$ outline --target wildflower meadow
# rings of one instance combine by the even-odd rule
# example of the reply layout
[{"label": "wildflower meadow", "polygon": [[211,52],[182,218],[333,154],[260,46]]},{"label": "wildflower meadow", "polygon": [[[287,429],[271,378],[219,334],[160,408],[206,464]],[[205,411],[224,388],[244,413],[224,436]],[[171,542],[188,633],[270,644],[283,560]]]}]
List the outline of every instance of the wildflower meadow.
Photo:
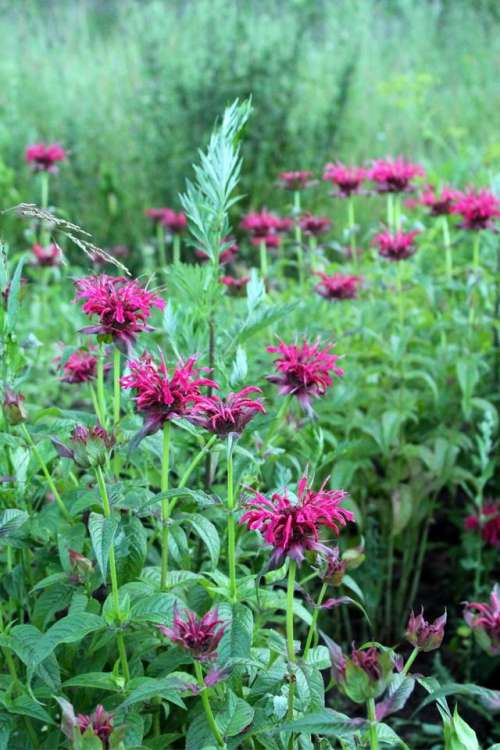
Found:
[{"label": "wildflower meadow", "polygon": [[[423,150],[384,143],[384,153],[319,147],[314,162],[268,155],[268,186],[253,193],[245,162],[253,120],[262,112],[258,96],[244,89],[226,101],[191,154],[191,164],[176,186],[166,171],[164,199],[144,199],[136,216],[129,215],[117,242],[98,237],[74,212],[74,186],[85,179],[78,166],[78,148],[40,121],[36,136],[8,159],[0,225],[0,750],[357,750],[500,750],[500,516],[498,448],[500,202],[494,169],[450,179],[450,170]],[[143,232],[129,235],[125,228],[136,220]],[[278,98],[275,115],[288,104]]]}]

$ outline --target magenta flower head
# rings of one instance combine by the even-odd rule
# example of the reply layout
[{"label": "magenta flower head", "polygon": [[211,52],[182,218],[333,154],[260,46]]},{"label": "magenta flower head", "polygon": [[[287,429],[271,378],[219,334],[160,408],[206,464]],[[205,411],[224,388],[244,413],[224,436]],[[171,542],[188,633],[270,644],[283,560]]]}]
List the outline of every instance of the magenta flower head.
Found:
[{"label": "magenta flower head", "polygon": [[[96,378],[97,372],[97,357],[95,353],[97,348],[92,346],[87,349],[81,349],[77,350],[70,355],[64,363],[63,368],[63,375],[60,381],[71,384],[77,384],[86,382],[90,382]],[[104,366],[105,372],[110,370],[111,365],[107,362]]]},{"label": "magenta flower head", "polygon": [[299,225],[305,236],[316,237],[328,232],[332,224],[331,220],[325,217],[317,216],[310,214],[306,214],[299,219]]},{"label": "magenta flower head", "polygon": [[447,619],[447,615],[446,611],[432,623],[425,620],[423,614],[423,607],[419,615],[415,616],[412,610],[407,626],[405,635],[410,644],[424,652],[428,652],[439,648],[443,640],[445,627]]},{"label": "magenta flower head", "polygon": [[149,218],[156,224],[160,224],[167,228],[172,234],[179,234],[184,232],[187,226],[187,217],[181,212],[177,213],[171,208],[163,207],[165,208],[150,208],[145,211],[145,215]]},{"label": "magenta flower head", "polygon": [[236,393],[229,393],[225,400],[217,396],[209,396],[198,398],[189,420],[221,438],[231,435],[239,436],[247,425],[257,413],[265,413],[265,409],[262,403],[257,399],[249,398],[250,394],[261,393],[261,389],[255,386],[249,386]]},{"label": "magenta flower head", "polygon": [[395,193],[410,192],[415,189],[412,180],[416,177],[425,175],[424,169],[419,165],[407,162],[401,157],[395,160],[387,159],[383,159],[374,161],[371,168],[368,172],[367,178],[375,183],[377,192],[382,193]]},{"label": "magenta flower head", "polygon": [[2,410],[5,421],[11,426],[15,426],[27,420],[27,414],[24,404],[25,398],[23,394],[15,391],[7,385],[4,389],[4,394],[2,404]]},{"label": "magenta flower head", "polygon": [[65,160],[66,156],[66,152],[64,148],[58,144],[53,144],[47,145],[40,143],[31,145],[26,148],[25,155],[26,162],[31,166],[34,171],[43,171],[51,173],[57,173],[57,163]]},{"label": "magenta flower head", "polygon": [[354,515],[340,504],[348,497],[344,490],[325,490],[326,480],[317,492],[308,486],[308,479],[305,474],[298,483],[297,502],[292,502],[286,488],[284,494],[276,493],[269,499],[257,491],[253,491],[256,496],[245,505],[246,511],[240,520],[240,524],[245,524],[249,530],[256,530],[261,534],[265,542],[273,547],[273,551],[270,562],[270,567],[279,567],[287,556],[301,564],[307,551],[314,551],[325,555],[329,549],[319,541],[319,529],[322,525],[332,530],[338,536],[341,527],[354,520]]},{"label": "magenta flower head", "polygon": [[133,389],[135,393],[136,410],[143,415],[145,420],[143,428],[134,440],[135,446],[146,436],[154,433],[160,429],[166,421],[190,416],[194,405],[202,398],[200,388],[204,386],[219,388],[216,382],[201,375],[202,370],[196,367],[196,357],[191,357],[186,361],[178,361],[170,374],[162,354],[159,362],[155,362],[149,354],[145,353],[138,359],[129,362],[130,373],[121,378],[121,387]]},{"label": "magenta flower head", "polygon": [[83,425],[76,425],[71,433],[70,444],[68,447],[57,438],[52,438],[51,440],[59,455],[63,458],[71,458],[79,467],[86,468],[98,466],[103,466],[108,460],[115,444],[115,439],[112,433],[108,433],[100,424],[97,424],[90,429]]},{"label": "magenta flower head", "polygon": [[36,265],[44,267],[51,267],[61,265],[62,255],[61,250],[57,244],[53,243],[46,246],[43,246],[39,244],[32,245],[33,263]]},{"label": "magenta flower head", "polygon": [[272,232],[264,236],[256,236],[251,238],[251,244],[255,246],[259,246],[263,243],[267,249],[276,249],[280,246],[282,242],[282,238],[276,233]]},{"label": "magenta flower head", "polygon": [[373,646],[357,649],[353,647],[350,657],[345,656],[339,646],[327,636],[326,640],[332,661],[332,675],[337,687],[353,701],[360,704],[379,696],[384,692],[392,676],[395,664],[393,653],[389,649]]},{"label": "magenta flower head", "polygon": [[362,183],[367,177],[367,170],[361,167],[347,166],[339,162],[335,163],[329,163],[325,165],[323,179],[324,181],[328,181],[336,185],[338,190],[332,194],[337,197],[346,198],[352,195],[360,193],[360,188]]},{"label": "magenta flower head", "polygon": [[328,550],[324,557],[324,568],[321,573],[321,577],[324,582],[327,582],[334,586],[338,586],[342,584],[343,579],[347,571],[347,562],[341,558],[339,546],[336,546]]},{"label": "magenta flower head", "polygon": [[321,280],[315,287],[316,292],[321,296],[329,300],[338,300],[355,299],[358,294],[358,290],[363,278],[357,275],[349,275],[338,273],[331,275],[321,272],[317,272],[316,276],[319,276]]},{"label": "magenta flower head", "polygon": [[454,204],[452,212],[462,216],[461,228],[472,231],[489,230],[497,231],[496,225],[494,220],[500,216],[500,202],[494,194],[486,189],[477,191],[469,190],[462,194]]},{"label": "magenta flower head", "polygon": [[415,239],[420,233],[418,230],[407,232],[400,231],[392,233],[386,230],[374,237],[372,244],[377,245],[379,255],[382,257],[392,261],[400,261],[408,258],[415,254],[417,250]]},{"label": "magenta flower head", "polygon": [[161,309],[165,308],[165,301],[154,294],[142,288],[136,280],[129,281],[123,277],[112,277],[105,274],[95,276],[84,277],[75,281],[76,293],[75,302],[79,300],[86,300],[81,308],[88,316],[97,315],[100,319],[98,324],[85,327],[81,329],[82,333],[110,336],[119,349],[128,354],[139,332],[155,330],[147,322],[154,307]]},{"label": "magenta flower head", "polygon": [[251,212],[246,215],[240,223],[240,227],[254,238],[259,237],[264,237],[274,232],[277,232],[280,225],[280,217],[265,210],[258,212]]},{"label": "magenta flower head", "polygon": [[431,216],[439,216],[453,214],[453,207],[456,201],[463,195],[458,191],[448,187],[443,187],[440,192],[435,191],[432,186],[427,186],[420,198],[420,203],[424,206],[428,208]]},{"label": "magenta flower head", "polygon": [[489,654],[494,656],[500,654],[500,586],[496,583],[490,595],[490,603],[474,602],[465,604],[464,619],[471,629],[475,632],[479,645]]},{"label": "magenta flower head", "polygon": [[464,526],[467,531],[480,531],[483,539],[485,543],[494,547],[500,547],[500,501],[485,503],[482,509],[482,515],[476,514],[469,515],[465,520]]},{"label": "magenta flower head", "polygon": [[226,624],[219,619],[217,608],[209,611],[199,619],[191,610],[186,610],[182,618],[176,607],[174,610],[173,623],[171,628],[160,625],[156,627],[173,643],[180,646],[191,654],[192,658],[201,661],[209,661],[217,658],[216,650],[225,630]]},{"label": "magenta flower head", "polygon": [[94,734],[100,739],[105,749],[109,748],[109,739],[113,729],[113,715],[105,711],[103,705],[98,705],[93,714],[89,715],[81,714],[77,715],[76,720],[81,733],[85,733],[90,728]]},{"label": "magenta flower head", "polygon": [[313,176],[311,171],[287,171],[279,174],[278,181],[279,186],[290,191],[299,191],[309,187],[316,183],[311,179]]},{"label": "magenta flower head", "polygon": [[243,276],[238,278],[230,275],[225,275],[220,277],[219,281],[225,286],[236,291],[244,289],[250,280],[250,276]]},{"label": "magenta flower head", "polygon": [[333,386],[333,380],[332,375],[343,376],[345,371],[336,364],[339,356],[329,353],[333,345],[327,345],[324,349],[320,349],[319,340],[315,343],[311,344],[305,341],[302,345],[286,344],[282,341],[276,346],[268,346],[266,351],[280,355],[275,361],[277,374],[267,376],[267,380],[279,386],[279,394],[284,395],[294,395],[309,416],[314,416],[310,398],[324,396],[329,387]]}]

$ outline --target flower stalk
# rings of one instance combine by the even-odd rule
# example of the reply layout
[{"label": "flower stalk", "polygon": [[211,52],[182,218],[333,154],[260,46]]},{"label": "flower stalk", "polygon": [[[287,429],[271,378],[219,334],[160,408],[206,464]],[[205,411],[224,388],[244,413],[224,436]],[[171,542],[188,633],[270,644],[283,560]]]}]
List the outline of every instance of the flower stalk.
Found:
[{"label": "flower stalk", "polygon": [[[168,498],[163,497],[161,503],[162,537],[161,562],[161,572],[160,587],[162,591],[166,591],[166,585],[168,570],[168,559],[169,555],[168,550],[170,507]],[[170,446],[171,426],[170,421],[167,420],[164,425],[163,430],[162,458],[161,469],[161,480],[160,487],[161,493],[167,493],[169,486],[170,456]]]},{"label": "flower stalk", "polygon": [[303,656],[306,661],[312,644],[313,638],[316,632],[317,623],[322,602],[323,602],[327,589],[327,583],[323,582],[312,616],[312,619],[307,636]]},{"label": "flower stalk", "polygon": [[302,242],[302,230],[299,219],[301,214],[301,202],[300,191],[296,190],[294,193],[294,215],[296,220],[294,234],[295,232],[295,238],[297,254],[298,276],[300,286],[302,287],[304,283],[304,256]]},{"label": "flower stalk", "polygon": [[260,268],[262,279],[265,280],[268,274],[267,255],[267,251],[266,244],[265,240],[261,240],[259,244],[259,248]]},{"label": "flower stalk", "polygon": [[443,240],[445,249],[446,269],[446,275],[449,283],[452,281],[453,271],[453,262],[451,248],[451,243],[450,236],[448,219],[447,215],[443,215],[440,217],[443,236]]},{"label": "flower stalk", "polygon": [[349,237],[349,243],[351,252],[351,256],[355,266],[357,262],[356,240],[355,231],[355,213],[354,200],[352,195],[350,195],[347,200],[348,225]]},{"label": "flower stalk", "polygon": [[368,732],[369,736],[370,748],[372,750],[378,750],[379,746],[378,741],[376,726],[377,722],[376,718],[375,703],[374,699],[370,698],[367,702],[367,714],[369,722],[369,728]]},{"label": "flower stalk", "polygon": [[[114,545],[112,541],[109,550],[109,564],[112,593],[115,616],[120,617],[119,587],[118,581]],[[95,473],[102,502],[104,515],[106,519],[111,518],[111,509],[105,481],[101,467],[98,464],[95,469]],[[126,683],[130,680],[130,675],[123,633],[119,629],[116,634],[118,650],[122,667],[123,676]]]},{"label": "flower stalk", "polygon": [[408,658],[405,663],[402,673],[403,675],[407,675],[409,671],[420,651],[420,648],[416,645]]},{"label": "flower stalk", "polygon": [[114,348],[113,363],[113,383],[114,387],[113,394],[113,423],[115,427],[119,423],[120,417],[120,406],[121,408],[120,399],[121,395],[120,378],[120,350],[116,347]]},{"label": "flower stalk", "polygon": [[97,401],[99,408],[101,424],[104,428],[106,426],[107,416],[106,404],[104,386],[104,361],[105,353],[103,344],[100,340],[99,345],[99,349],[97,359],[97,381],[96,385],[97,389]]},{"label": "flower stalk", "polygon": [[235,547],[235,523],[234,512],[235,508],[234,497],[233,466],[233,440],[229,436],[227,444],[227,509],[228,513],[227,524],[228,552],[229,581],[230,601],[237,602],[236,558]]},{"label": "flower stalk", "polygon": [[48,485],[58,505],[66,520],[71,521],[71,517],[68,510],[65,506],[60,494],[45,463],[32,438],[25,425],[22,422],[20,426],[23,434],[37,460],[44,475]]},{"label": "flower stalk", "polygon": [[210,704],[209,693],[204,681],[203,673],[201,665],[198,660],[194,660],[194,668],[198,684],[200,688],[200,695],[207,720],[214,738],[218,746],[222,748],[225,747],[225,743],[216,723],[214,715]]},{"label": "flower stalk", "polygon": [[181,249],[181,236],[176,232],[173,236],[173,263],[176,264],[180,263],[181,259],[180,251]]}]

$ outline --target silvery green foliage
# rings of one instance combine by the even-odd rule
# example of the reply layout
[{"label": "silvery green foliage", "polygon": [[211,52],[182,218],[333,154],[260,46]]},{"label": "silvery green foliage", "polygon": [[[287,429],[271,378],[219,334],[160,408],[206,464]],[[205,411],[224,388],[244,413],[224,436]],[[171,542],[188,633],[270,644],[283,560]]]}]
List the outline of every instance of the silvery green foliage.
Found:
[{"label": "silvery green foliage", "polygon": [[221,245],[230,230],[228,212],[231,206],[238,200],[238,196],[231,196],[239,180],[241,168],[240,148],[238,144],[239,136],[251,112],[251,100],[246,100],[241,103],[236,99],[224,112],[220,125],[213,131],[208,145],[205,151],[199,151],[200,163],[194,166],[195,182],[187,181],[186,190],[180,197],[182,205],[189,219],[189,227],[197,246],[205,252],[213,263],[217,263],[220,252],[225,248]]}]

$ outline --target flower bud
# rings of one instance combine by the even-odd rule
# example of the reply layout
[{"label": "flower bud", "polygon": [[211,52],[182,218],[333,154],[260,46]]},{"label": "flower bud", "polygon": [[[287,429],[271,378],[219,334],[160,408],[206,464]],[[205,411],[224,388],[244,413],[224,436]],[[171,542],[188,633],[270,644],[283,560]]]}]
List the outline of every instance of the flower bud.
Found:
[{"label": "flower bud", "polygon": [[93,563],[87,558],[83,555],[71,549],[69,551],[69,557],[70,563],[75,572],[82,576],[86,577],[87,575],[92,573],[94,569]]},{"label": "flower bud", "polygon": [[90,429],[81,425],[77,425],[74,429],[71,436],[71,445],[74,461],[83,468],[101,466],[105,464],[114,445],[115,439],[113,435],[109,433],[100,425],[96,425]]},{"label": "flower bud", "polygon": [[17,393],[9,387],[5,387],[4,392],[4,397],[2,405],[4,418],[9,426],[14,426],[27,420],[27,415],[25,407],[23,403],[25,399],[21,393]]},{"label": "flower bud", "polygon": [[353,649],[351,657],[346,660],[345,667],[345,679],[341,686],[346,695],[356,703],[364,703],[381,695],[386,688],[393,672],[394,662],[391,651],[373,647],[363,649]]},{"label": "flower bud", "polygon": [[407,640],[415,647],[422,651],[427,652],[440,648],[444,636],[444,632],[447,616],[446,612],[432,623],[425,620],[423,616],[423,607],[421,613],[416,617],[412,610],[408,623],[405,635]]}]

